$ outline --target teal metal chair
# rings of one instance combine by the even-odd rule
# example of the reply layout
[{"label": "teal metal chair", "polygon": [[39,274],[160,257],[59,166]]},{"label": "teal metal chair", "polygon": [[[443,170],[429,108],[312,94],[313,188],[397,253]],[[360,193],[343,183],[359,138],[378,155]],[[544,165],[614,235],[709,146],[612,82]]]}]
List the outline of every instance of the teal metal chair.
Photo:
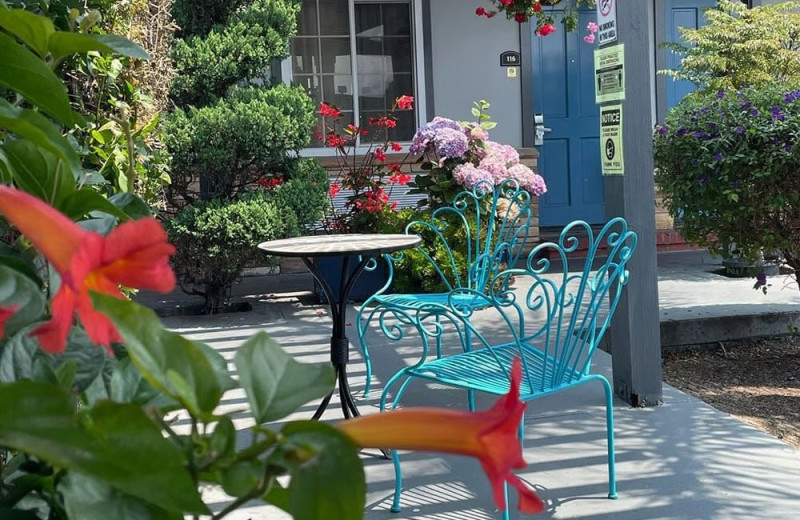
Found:
[{"label": "teal metal chair", "polygon": [[[455,309],[465,317],[471,311],[486,304],[482,299],[473,295],[482,293],[503,268],[517,264],[527,239],[532,218],[531,195],[513,180],[508,180],[497,187],[485,181],[477,184],[473,189],[459,193],[450,205],[433,211],[429,220],[412,222],[406,226],[405,234],[419,234],[427,239],[418,249],[444,288],[443,292],[406,294],[387,292],[393,281],[395,264],[403,260],[405,252],[383,256],[388,266],[388,280],[385,286],[363,303],[358,313],[357,322],[359,338],[366,365],[366,380],[365,397],[369,395],[372,375],[372,363],[366,337],[372,323],[377,320],[381,331],[391,340],[401,340],[409,329],[418,331],[427,352],[428,341],[434,339],[436,346],[437,356],[441,356],[441,329],[444,317]],[[466,243],[466,247],[453,248],[445,235],[451,236],[457,232]],[[457,266],[466,258],[467,272],[460,272]],[[458,320],[446,320],[457,326]],[[375,269],[374,264],[366,269]]]},{"label": "teal metal chair", "polygon": [[[539,244],[529,255],[524,268],[510,268],[496,273],[486,292],[468,288],[455,288],[447,297],[447,301],[420,305],[413,318],[424,324],[433,317],[435,326],[423,326],[430,336],[440,335],[443,328],[438,323],[443,316],[455,323],[465,350],[450,356],[429,356],[427,343],[423,342],[420,359],[415,363],[397,372],[387,383],[381,397],[381,411],[385,410],[390,392],[400,382],[390,408],[397,408],[411,380],[421,379],[452,387],[501,395],[508,392],[512,360],[519,357],[522,362],[521,400],[527,401],[594,381],[601,382],[605,393],[609,498],[617,498],[615,474],[612,388],[605,376],[590,373],[592,356],[609,324],[629,275],[626,265],[636,247],[637,235],[628,229],[625,219],[616,218],[608,222],[595,236],[590,225],[581,221],[572,222],[562,232],[558,241]],[[568,272],[568,254],[575,251],[584,240],[588,254],[580,272]],[[395,450],[393,457],[396,475],[396,485],[392,511],[399,512],[402,487],[402,474],[398,455]],[[495,314],[483,317],[482,323],[490,323],[492,331],[481,332],[474,319],[477,312]],[[603,263],[597,258],[598,251],[608,255]],[[466,299],[473,303],[467,307],[459,303]],[[512,276],[516,281],[513,287],[508,281]],[[470,408],[474,411],[474,402],[470,400]]]}]

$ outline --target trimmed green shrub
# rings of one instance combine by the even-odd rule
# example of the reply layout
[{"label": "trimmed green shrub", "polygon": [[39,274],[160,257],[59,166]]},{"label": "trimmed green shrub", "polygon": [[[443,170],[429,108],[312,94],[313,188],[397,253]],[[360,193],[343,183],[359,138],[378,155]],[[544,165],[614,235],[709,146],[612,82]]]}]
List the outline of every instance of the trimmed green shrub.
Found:
[{"label": "trimmed green shrub", "polygon": [[[176,68],[181,73],[173,79],[171,96],[176,105],[183,107],[207,105],[226,95],[228,89],[244,81],[267,79],[270,63],[274,60],[285,58],[289,54],[288,40],[296,31],[296,17],[300,6],[288,0],[257,0],[246,9],[232,13],[223,25],[216,25],[207,33],[195,33],[184,40],[177,40],[173,53]],[[193,19],[192,28],[198,31],[200,19]]]},{"label": "trimmed green shrub", "polygon": [[301,88],[282,85],[271,89],[256,87],[237,88],[226,98],[213,105],[197,109],[175,110],[167,124],[167,145],[172,155],[173,183],[170,190],[173,200],[177,196],[192,204],[199,196],[197,179],[203,179],[205,189],[204,198],[232,197],[263,177],[286,171],[286,151],[297,151],[308,144],[311,126],[315,123],[312,101]]},{"label": "trimmed green shrub", "polygon": [[287,179],[284,183],[273,190],[274,201],[278,207],[289,208],[296,216],[298,225],[301,231],[307,231],[321,220],[328,205],[329,176],[326,170],[314,159],[299,159],[289,165]]},{"label": "trimmed green shrub", "polygon": [[248,0],[173,0],[171,11],[174,20],[178,26],[177,36],[184,38],[194,35],[205,35],[216,25],[225,23],[232,12],[246,4]]},{"label": "trimmed green shrub", "polygon": [[267,193],[255,192],[231,202],[218,199],[200,202],[184,210],[165,224],[170,241],[176,246],[177,252],[171,261],[182,289],[188,293],[204,297],[206,313],[218,312],[229,298],[231,287],[241,274],[245,266],[262,256],[257,246],[260,242],[297,235],[299,231],[296,216],[291,209],[279,206]]},{"label": "trimmed green shrub", "polygon": [[657,127],[654,136],[655,181],[671,215],[681,219],[680,233],[688,240],[708,247],[713,251],[724,255],[733,244],[741,255],[755,261],[762,252],[780,251],[790,266],[800,270],[800,185],[797,181],[797,173],[800,169],[800,147],[796,144],[800,131],[800,82],[793,85],[770,85],[737,91],[720,91],[712,95],[687,97],[667,115],[665,124]]}]

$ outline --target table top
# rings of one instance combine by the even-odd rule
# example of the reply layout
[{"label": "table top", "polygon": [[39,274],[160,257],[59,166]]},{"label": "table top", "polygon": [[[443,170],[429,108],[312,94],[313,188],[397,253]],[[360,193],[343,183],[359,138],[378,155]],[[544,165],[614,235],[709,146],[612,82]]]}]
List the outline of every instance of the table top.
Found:
[{"label": "table top", "polygon": [[269,241],[259,244],[258,248],[271,255],[291,257],[310,257],[352,255],[378,255],[415,247],[421,243],[421,237],[417,235],[395,234],[333,234],[331,235],[314,235]]}]

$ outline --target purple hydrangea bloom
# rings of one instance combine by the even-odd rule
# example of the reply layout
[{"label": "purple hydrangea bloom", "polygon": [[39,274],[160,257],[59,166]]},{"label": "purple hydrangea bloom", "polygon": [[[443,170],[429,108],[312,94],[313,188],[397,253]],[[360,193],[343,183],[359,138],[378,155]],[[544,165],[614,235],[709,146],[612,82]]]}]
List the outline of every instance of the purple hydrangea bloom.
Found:
[{"label": "purple hydrangea bloom", "polygon": [[463,156],[466,152],[468,148],[468,140],[466,136],[460,129],[456,130],[448,127],[443,127],[435,132],[433,140],[435,151],[440,160],[448,158],[458,158]]},{"label": "purple hydrangea bloom", "polygon": [[437,116],[433,120],[419,128],[412,139],[412,143],[409,149],[410,153],[417,154],[424,152],[432,144],[435,137],[438,132],[444,129],[451,129],[462,133],[462,127],[455,121]]}]

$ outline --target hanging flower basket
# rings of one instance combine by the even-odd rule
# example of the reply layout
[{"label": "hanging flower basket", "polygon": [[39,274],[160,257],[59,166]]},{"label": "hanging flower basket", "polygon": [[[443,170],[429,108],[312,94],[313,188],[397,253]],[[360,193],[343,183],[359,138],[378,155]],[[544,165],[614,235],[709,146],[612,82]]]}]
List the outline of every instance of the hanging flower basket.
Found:
[{"label": "hanging flower basket", "polygon": [[563,12],[562,24],[567,32],[574,31],[578,27],[577,10],[582,7],[595,7],[595,0],[491,0],[492,7],[488,8],[480,7],[476,9],[476,15],[492,18],[499,12],[505,13],[508,19],[512,19],[520,23],[531,22],[536,24],[536,35],[545,36],[556,31],[556,25],[555,14]]}]

